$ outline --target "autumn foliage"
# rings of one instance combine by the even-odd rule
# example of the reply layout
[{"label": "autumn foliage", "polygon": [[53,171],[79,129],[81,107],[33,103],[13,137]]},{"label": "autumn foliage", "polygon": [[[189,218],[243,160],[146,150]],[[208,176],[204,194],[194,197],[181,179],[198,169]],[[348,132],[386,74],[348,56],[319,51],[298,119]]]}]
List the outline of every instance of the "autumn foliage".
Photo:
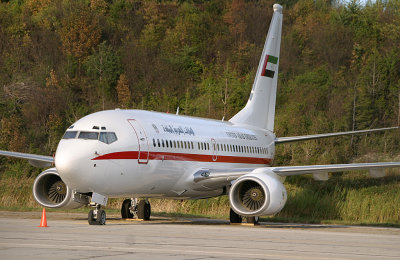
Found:
[{"label": "autumn foliage", "polygon": [[[162,111],[175,111],[178,106],[181,114],[227,120],[245,105],[253,82],[271,17],[273,1],[217,0],[176,1],[104,0],[77,1],[63,0],[47,1],[27,0],[23,1],[1,1],[0,7],[0,97],[1,149],[51,154],[55,151],[59,139],[67,127],[83,116],[102,109],[135,108]],[[394,0],[370,2],[361,5],[358,1],[340,2],[302,0],[298,1],[282,1],[284,18],[277,101],[276,132],[279,137],[399,125],[400,119],[400,4]],[[277,149],[276,164],[298,164],[348,162],[380,153],[389,158],[398,153],[400,143],[398,133],[394,131],[378,135],[324,140],[281,146]]]}]

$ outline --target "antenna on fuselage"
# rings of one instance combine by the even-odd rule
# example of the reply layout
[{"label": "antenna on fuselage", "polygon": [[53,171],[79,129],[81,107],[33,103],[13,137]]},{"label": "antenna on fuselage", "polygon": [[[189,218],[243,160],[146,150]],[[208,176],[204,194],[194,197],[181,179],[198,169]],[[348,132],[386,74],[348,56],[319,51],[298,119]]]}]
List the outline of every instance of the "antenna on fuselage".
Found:
[{"label": "antenna on fuselage", "polygon": [[176,115],[179,115],[179,106],[178,106],[176,111]]}]

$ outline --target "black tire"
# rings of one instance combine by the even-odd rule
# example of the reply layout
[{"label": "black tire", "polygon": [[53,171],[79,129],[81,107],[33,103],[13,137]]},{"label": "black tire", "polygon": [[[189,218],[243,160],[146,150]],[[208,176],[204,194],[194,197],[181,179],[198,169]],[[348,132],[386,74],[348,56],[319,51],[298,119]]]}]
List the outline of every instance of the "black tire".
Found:
[{"label": "black tire", "polygon": [[246,219],[247,223],[257,225],[259,224],[259,217],[257,216],[253,217],[247,217]]},{"label": "black tire", "polygon": [[88,214],[88,221],[89,225],[97,225],[96,219],[94,217],[94,210],[90,210]]},{"label": "black tire", "polygon": [[123,219],[133,218],[133,215],[130,210],[131,204],[132,203],[131,199],[127,199],[123,201],[121,209],[121,215]]},{"label": "black tire", "polygon": [[242,217],[238,214],[232,210],[232,207],[230,210],[230,223],[242,223]]},{"label": "black tire", "polygon": [[149,220],[150,220],[151,210],[151,208],[150,203],[144,200],[141,200],[138,204],[138,212],[137,210],[138,219]]},{"label": "black tire", "polygon": [[106,221],[106,212],[103,210],[98,210],[97,217],[96,221],[98,225],[105,225]]}]

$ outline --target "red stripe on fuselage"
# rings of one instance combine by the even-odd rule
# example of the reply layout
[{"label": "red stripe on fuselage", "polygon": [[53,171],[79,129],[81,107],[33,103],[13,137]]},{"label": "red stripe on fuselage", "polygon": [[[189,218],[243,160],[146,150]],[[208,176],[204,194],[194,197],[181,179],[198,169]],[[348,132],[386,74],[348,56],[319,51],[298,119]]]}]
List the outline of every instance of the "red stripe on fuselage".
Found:
[{"label": "red stripe on fuselage", "polygon": [[[235,163],[258,164],[262,164],[269,165],[272,163],[272,159],[268,158],[249,157],[237,156],[232,156],[218,155],[215,161],[212,157],[216,157],[212,155],[197,154],[179,153],[157,152],[149,152],[149,160],[162,160],[185,161],[210,162],[229,163]],[[118,152],[102,155],[92,159],[93,160],[112,160],[127,159],[131,159],[138,160],[138,151],[126,151],[124,152]],[[146,152],[141,151],[145,154]]]},{"label": "red stripe on fuselage", "polygon": [[138,159],[138,151],[126,151],[124,152],[119,152],[111,153],[103,155],[97,157],[92,159],[93,160],[103,160],[122,159]]}]

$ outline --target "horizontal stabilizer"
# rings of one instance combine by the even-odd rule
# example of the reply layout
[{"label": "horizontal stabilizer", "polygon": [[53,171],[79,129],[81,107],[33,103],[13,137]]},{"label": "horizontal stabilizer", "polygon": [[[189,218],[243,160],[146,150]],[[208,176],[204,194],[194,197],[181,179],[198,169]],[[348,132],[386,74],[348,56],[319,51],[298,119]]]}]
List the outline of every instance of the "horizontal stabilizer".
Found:
[{"label": "horizontal stabilizer", "polygon": [[288,137],[284,137],[276,138],[275,140],[275,144],[285,143],[292,142],[309,140],[323,138],[339,136],[346,135],[360,134],[381,131],[391,130],[395,129],[399,129],[399,127],[390,127],[386,128],[382,128],[374,129],[363,130],[351,131],[332,133],[319,134],[311,135],[298,136]]}]

